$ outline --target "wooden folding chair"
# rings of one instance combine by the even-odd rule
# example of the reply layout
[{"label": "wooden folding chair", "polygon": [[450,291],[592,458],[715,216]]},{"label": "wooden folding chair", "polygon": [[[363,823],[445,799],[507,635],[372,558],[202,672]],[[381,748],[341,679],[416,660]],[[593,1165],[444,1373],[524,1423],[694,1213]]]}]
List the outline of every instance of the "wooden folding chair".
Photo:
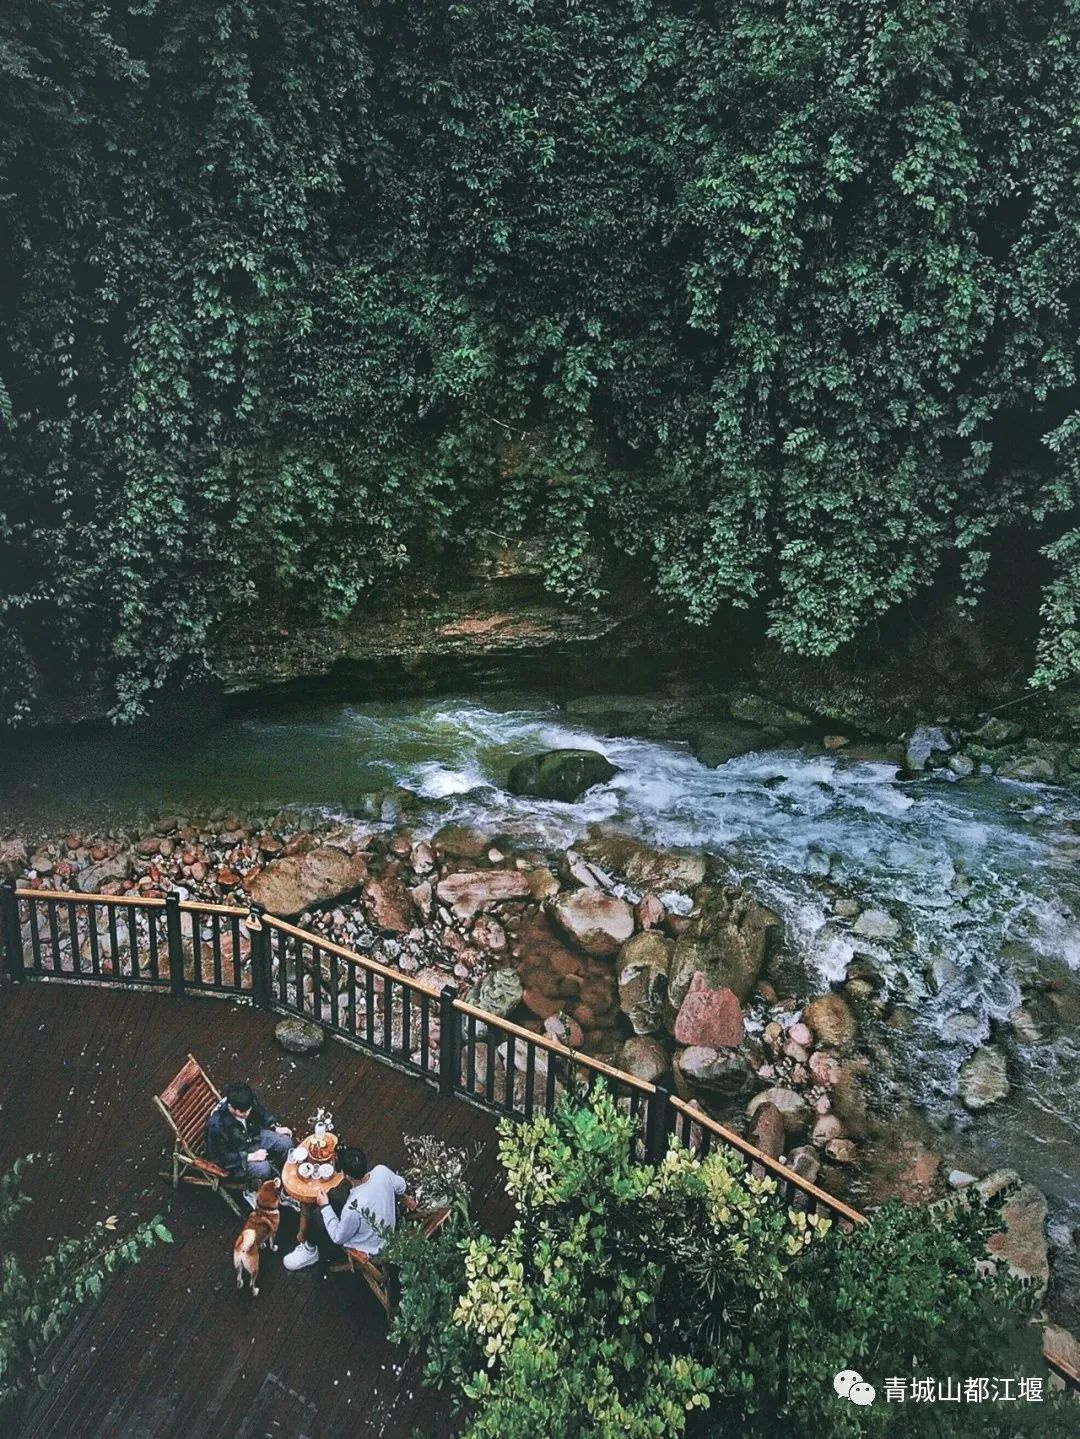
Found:
[{"label": "wooden folding chair", "polygon": [[[330,1266],[333,1272],[360,1273],[385,1310],[389,1321],[393,1321],[398,1299],[397,1275],[392,1265],[383,1263],[358,1250],[345,1248],[343,1261]],[[449,1217],[450,1210],[447,1206],[423,1213],[409,1213],[400,1222],[420,1224],[424,1239],[431,1239],[440,1232]]]},{"label": "wooden folding chair", "polygon": [[221,1099],[221,1095],[194,1056],[189,1054],[188,1060],[161,1094],[154,1096],[154,1101],[172,1130],[175,1138],[171,1174],[164,1172],[161,1177],[171,1179],[174,1189],[183,1183],[210,1188],[220,1196],[239,1217],[245,1213],[229,1191],[244,1190],[244,1180],[231,1178],[227,1171],[205,1157],[205,1133],[208,1116]]}]

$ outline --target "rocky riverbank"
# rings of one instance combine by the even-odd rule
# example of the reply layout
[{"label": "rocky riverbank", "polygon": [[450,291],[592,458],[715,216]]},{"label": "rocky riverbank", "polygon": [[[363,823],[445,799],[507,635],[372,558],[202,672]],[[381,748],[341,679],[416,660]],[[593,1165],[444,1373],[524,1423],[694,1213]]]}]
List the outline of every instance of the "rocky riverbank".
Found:
[{"label": "rocky riverbank", "polygon": [[[482,1006],[650,1080],[664,1082],[810,1179],[859,1203],[898,1193],[910,1202],[930,1202],[966,1180],[933,1146],[918,1115],[889,1088],[890,1054],[875,1038],[881,1019],[901,1031],[904,1012],[885,997],[873,965],[856,952],[841,982],[816,994],[790,952],[779,914],[760,902],[716,857],[656,848],[596,825],[575,847],[546,852],[471,826],[448,824],[430,833],[409,819],[418,801],[408,790],[372,794],[364,814],[346,822],[290,812],[162,815],[144,827],[0,841],[0,867],[29,885],[105,894],[165,895],[247,905],[252,902],[438,987],[449,981]],[[978,1050],[962,1076],[964,1102],[973,1110],[994,1102],[1009,1088],[1004,1065],[995,1049]],[[894,939],[900,927],[888,913],[837,897],[834,922],[857,939]]]}]

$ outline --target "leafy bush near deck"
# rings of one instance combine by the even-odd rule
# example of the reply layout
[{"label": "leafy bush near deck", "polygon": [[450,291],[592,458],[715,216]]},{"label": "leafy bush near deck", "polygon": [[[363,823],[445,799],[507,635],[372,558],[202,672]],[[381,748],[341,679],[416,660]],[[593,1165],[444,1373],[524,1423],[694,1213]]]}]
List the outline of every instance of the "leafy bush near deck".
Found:
[{"label": "leafy bush near deck", "polygon": [[750,1176],[735,1155],[717,1151],[701,1163],[677,1146],[658,1167],[637,1164],[630,1149],[634,1128],[600,1086],[585,1100],[566,1099],[554,1117],[502,1124],[500,1153],[519,1216],[508,1236],[498,1239],[467,1229],[446,1235],[426,1266],[421,1246],[406,1251],[395,1339],[428,1354],[427,1380],[450,1385],[464,1403],[466,1439],[533,1439],[537,1434],[622,1439],[675,1435],[831,1438],[885,1434],[1067,1434],[1069,1421],[1052,1397],[993,1413],[993,1406],[917,1405],[884,1404],[864,1409],[836,1397],[832,1375],[853,1367],[880,1389],[888,1378],[1046,1375],[1034,1331],[1023,1325],[1032,1292],[1019,1282],[976,1267],[997,1224],[993,1213],[966,1202],[932,1208],[888,1207],[850,1235],[784,1207],[772,1182]]},{"label": "leafy bush near deck", "polygon": [[0,267],[0,579],[4,710],[21,714],[51,676],[100,666],[123,716],[169,679],[212,672],[216,627],[305,612],[340,617],[413,565],[422,587],[429,557],[523,526],[547,539],[552,588],[593,590],[600,553],[633,552],[661,597],[701,623],[732,605],[755,605],[786,649],[828,655],[874,617],[926,589],[952,560],[969,598],[979,595],[995,534],[1024,526],[1046,558],[1042,680],[1078,669],[1077,267],[1080,260],[1080,9],[1076,0],[915,0],[873,7],[858,0],[484,0],[113,0],[6,0],[0,11]]},{"label": "leafy bush near deck", "polygon": [[172,1236],[159,1215],[125,1235],[117,1238],[113,1218],[96,1224],[86,1236],[65,1239],[50,1253],[27,1267],[12,1249],[11,1232],[19,1216],[32,1202],[20,1189],[25,1169],[35,1156],[17,1159],[10,1170],[0,1175],[0,1421],[4,1421],[33,1384],[45,1385],[46,1379],[39,1365],[50,1344],[62,1334],[80,1308],[101,1296],[106,1279],[124,1265],[135,1263],[157,1242],[171,1242]]}]

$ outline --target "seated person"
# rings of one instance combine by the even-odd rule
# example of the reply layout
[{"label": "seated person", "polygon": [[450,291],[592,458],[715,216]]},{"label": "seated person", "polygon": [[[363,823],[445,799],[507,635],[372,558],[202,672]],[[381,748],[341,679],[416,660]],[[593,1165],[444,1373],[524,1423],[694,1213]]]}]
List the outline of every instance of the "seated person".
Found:
[{"label": "seated person", "polygon": [[222,1099],[208,1117],[206,1129],[206,1152],[209,1159],[227,1171],[231,1178],[245,1180],[244,1198],[254,1207],[258,1185],[281,1172],[291,1146],[291,1130],[279,1124],[275,1116],[267,1110],[247,1082],[230,1085]]},{"label": "seated person", "polygon": [[[343,1147],[338,1152],[338,1163],[349,1184],[349,1192],[339,1217],[335,1212],[325,1188],[318,1190],[316,1196],[323,1227],[331,1242],[342,1247],[360,1251],[372,1258],[383,1249],[385,1241],[374,1225],[393,1230],[396,1226],[398,1196],[404,1195],[407,1187],[405,1179],[382,1164],[369,1170],[367,1157],[363,1150],[355,1147]],[[311,1242],[301,1244],[284,1257],[284,1267],[290,1270],[298,1270],[318,1262],[318,1247]],[[415,1198],[405,1197],[405,1208],[413,1210],[418,1206]]]}]

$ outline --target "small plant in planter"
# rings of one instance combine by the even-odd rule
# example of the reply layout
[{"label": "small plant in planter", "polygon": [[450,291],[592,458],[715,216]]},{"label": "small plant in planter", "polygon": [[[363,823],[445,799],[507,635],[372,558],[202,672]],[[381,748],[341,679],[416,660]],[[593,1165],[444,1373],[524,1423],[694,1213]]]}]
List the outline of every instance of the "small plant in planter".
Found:
[{"label": "small plant in planter", "polygon": [[480,1143],[464,1149],[452,1146],[431,1135],[405,1136],[405,1145],[408,1161],[404,1168],[404,1175],[409,1182],[421,1211],[427,1211],[447,1207],[464,1218],[468,1216],[470,1188],[465,1176],[469,1166],[482,1150]]}]

